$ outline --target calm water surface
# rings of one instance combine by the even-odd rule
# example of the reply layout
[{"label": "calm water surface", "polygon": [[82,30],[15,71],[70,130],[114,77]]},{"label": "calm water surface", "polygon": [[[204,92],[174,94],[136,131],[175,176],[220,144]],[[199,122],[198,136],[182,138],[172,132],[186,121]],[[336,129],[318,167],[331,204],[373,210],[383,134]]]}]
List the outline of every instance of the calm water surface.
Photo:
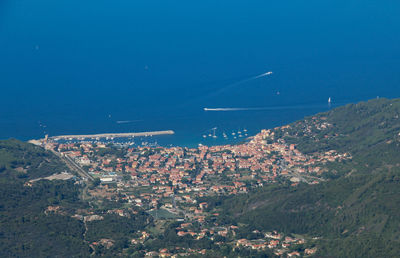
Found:
[{"label": "calm water surface", "polygon": [[[64,1],[42,0],[2,0],[0,4],[0,138],[15,137],[24,140],[41,137],[46,133],[51,135],[89,133],[174,130],[177,134],[159,138],[160,143],[193,146],[199,143],[216,144],[234,141],[232,132],[248,130],[248,135],[255,134],[258,130],[288,123],[317,112],[328,110],[327,99],[331,96],[333,106],[378,97],[400,98],[400,1],[381,1],[331,0],[245,1],[121,0],[74,0]],[[204,108],[269,108],[224,112],[204,112]],[[272,75],[255,79],[250,78],[272,70]],[[207,137],[215,126],[217,139]],[[228,141],[222,138],[223,131],[228,135]]]}]

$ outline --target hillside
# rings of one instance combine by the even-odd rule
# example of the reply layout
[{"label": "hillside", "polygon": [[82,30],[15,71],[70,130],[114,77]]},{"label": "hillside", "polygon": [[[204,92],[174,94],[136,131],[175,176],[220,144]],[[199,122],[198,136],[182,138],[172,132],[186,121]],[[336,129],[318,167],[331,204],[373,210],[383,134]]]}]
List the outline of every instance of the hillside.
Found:
[{"label": "hillside", "polygon": [[[352,167],[360,165],[367,167],[367,171],[371,171],[375,168],[382,168],[385,164],[389,166],[400,164],[400,155],[396,155],[400,145],[400,99],[391,100],[385,99],[378,99],[355,104],[351,104],[334,109],[328,112],[318,114],[292,124],[289,128],[280,131],[278,134],[288,142],[297,144],[297,148],[304,153],[310,153],[320,151],[336,150],[343,153],[346,152],[350,153],[353,157]],[[327,125],[324,129],[319,126],[324,123]]]},{"label": "hillside", "polygon": [[342,162],[333,162],[325,164],[327,181],[318,185],[280,186],[268,186],[249,194],[227,198],[211,200],[214,205],[209,209],[215,209],[224,215],[221,221],[234,221],[248,225],[248,231],[241,232],[244,236],[255,229],[274,230],[305,235],[310,239],[315,238],[311,243],[318,246],[318,254],[324,256],[345,257],[396,257],[400,250],[400,220],[398,216],[400,209],[400,167],[399,142],[400,120],[397,116],[400,112],[400,100],[379,99],[363,103],[349,105],[310,117],[286,127],[274,129],[276,136],[283,139],[287,142],[296,144],[299,150],[306,153],[334,150],[349,153],[353,159]]},{"label": "hillside", "polygon": [[[95,208],[80,199],[84,182],[72,179],[66,180],[45,180],[31,181],[31,179],[37,179],[68,170],[66,166],[52,153],[34,145],[16,140],[0,141],[0,257],[87,257],[92,254],[114,256],[123,249],[131,236],[151,222],[151,217],[140,210],[132,208],[125,212],[123,217],[111,212],[113,204],[104,204],[100,207]],[[91,242],[103,240],[107,248],[103,248],[101,244],[95,249],[90,246]]]},{"label": "hillside", "polygon": [[[194,255],[201,254],[211,257],[269,257],[279,254],[279,248],[285,248],[289,252],[305,254],[307,250],[316,250],[317,256],[330,257],[396,257],[400,251],[400,187],[400,118],[400,100],[380,99],[341,107],[268,131],[268,137],[263,138],[262,132],[257,136],[260,149],[270,146],[279,146],[294,152],[287,152],[287,156],[304,157],[295,153],[308,155],[304,163],[321,154],[333,152],[338,154],[308,163],[322,169],[316,170],[307,170],[313,180],[293,181],[288,177],[277,175],[275,180],[266,181],[251,188],[231,194],[224,192],[192,196],[178,188],[172,190],[172,184],[159,187],[150,186],[142,187],[135,185],[137,178],[128,183],[133,192],[124,192],[119,183],[95,185],[75,176],[67,180],[34,180],[68,170],[64,163],[55,155],[37,146],[15,140],[0,141],[0,257],[35,257],[48,256],[73,257],[130,255],[142,256],[163,251],[173,254],[195,250]],[[147,200],[153,202],[150,189],[171,188],[169,193],[161,191],[164,201],[172,206],[170,193],[183,192],[184,198],[174,195],[178,201],[191,200],[184,206],[194,208],[194,216],[182,209],[179,214],[183,219],[177,220],[176,214],[170,219],[160,219],[149,215],[143,205]],[[257,249],[239,244],[245,240],[257,247],[257,242],[266,245],[267,234],[274,231],[282,233],[282,244],[273,250],[269,247]],[[127,158],[123,149],[101,148],[92,152],[88,146],[84,146],[91,157],[105,157],[111,164],[111,156],[118,158]],[[251,175],[247,169],[235,170],[235,175],[246,175],[250,179]],[[222,170],[218,174],[225,175],[224,184],[229,182],[226,171]],[[90,189],[85,199],[80,198],[84,189]],[[81,153],[81,145],[72,151]],[[279,157],[270,152],[270,160]],[[299,168],[284,166],[287,170]],[[151,174],[159,174],[158,169]],[[269,243],[275,241],[268,238]]]},{"label": "hillside", "polygon": [[77,256],[89,254],[89,248],[84,244],[82,236],[84,225],[75,219],[57,213],[45,214],[44,211],[50,206],[62,206],[69,209],[82,206],[79,199],[79,188],[70,181],[51,181],[45,180],[39,181],[31,186],[23,185],[29,180],[47,176],[67,170],[66,166],[53,154],[36,146],[16,140],[6,140],[0,142],[0,256],[5,257],[15,256],[24,257],[32,256],[34,257],[45,256],[50,253],[60,256]]},{"label": "hillside", "polygon": [[4,140],[0,141],[0,180],[4,180],[19,179],[23,181],[29,180],[41,177],[45,177],[55,173],[59,173],[68,170],[64,163],[57,158],[54,154],[37,146],[19,141],[14,139]]}]

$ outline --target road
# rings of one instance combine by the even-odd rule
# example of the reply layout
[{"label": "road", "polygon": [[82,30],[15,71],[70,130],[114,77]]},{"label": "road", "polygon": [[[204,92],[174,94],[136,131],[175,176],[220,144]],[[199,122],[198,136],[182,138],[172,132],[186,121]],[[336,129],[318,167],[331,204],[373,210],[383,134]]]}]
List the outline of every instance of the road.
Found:
[{"label": "road", "polygon": [[77,173],[83,178],[85,179],[92,180],[90,181],[94,180],[94,178],[84,170],[70,157],[66,155],[65,156],[51,149],[50,149],[51,151],[66,163],[69,168]]},{"label": "road", "polygon": [[90,180],[94,180],[93,176],[92,176],[89,174],[78,165],[72,158],[67,155],[64,158],[64,160],[72,166],[75,171],[81,175],[81,176]]}]

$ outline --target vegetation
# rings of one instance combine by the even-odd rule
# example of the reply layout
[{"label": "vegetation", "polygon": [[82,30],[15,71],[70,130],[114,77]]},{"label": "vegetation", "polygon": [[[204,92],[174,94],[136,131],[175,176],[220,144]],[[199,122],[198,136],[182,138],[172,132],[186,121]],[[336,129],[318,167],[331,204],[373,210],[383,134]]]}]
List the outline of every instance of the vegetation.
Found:
[{"label": "vegetation", "polygon": [[[349,155],[350,159],[322,164],[324,181],[313,185],[302,183],[295,185],[287,181],[280,184],[270,184],[248,193],[232,196],[201,197],[197,203],[207,202],[206,212],[220,215],[206,217],[204,223],[221,226],[228,225],[237,225],[236,239],[244,238],[251,240],[260,238],[260,231],[278,231],[288,235],[300,234],[306,238],[306,243],[292,248],[302,249],[317,246],[317,256],[348,257],[397,257],[400,251],[400,159],[400,118],[400,100],[379,99],[363,103],[348,105],[298,121],[287,127],[275,129],[275,137],[286,142],[295,144],[302,153],[322,153],[332,150]],[[180,224],[171,219],[163,224],[163,228],[152,235],[145,233],[155,227],[152,217],[139,208],[131,208],[127,203],[104,199],[100,202],[86,203],[79,198],[82,188],[81,183],[70,180],[65,181],[31,180],[48,176],[68,169],[57,157],[39,147],[15,140],[0,141],[0,257],[18,257],[57,256],[67,257],[114,256],[121,254],[131,256],[144,256],[143,250],[156,251],[167,247],[172,254],[181,248],[207,249],[209,257],[269,257],[274,255],[268,251],[260,252],[244,248],[233,249],[229,237],[217,236],[213,240],[207,236],[197,240],[190,235],[177,236],[177,228]],[[124,155],[118,151],[110,153],[101,149],[97,155]],[[101,182],[97,180],[88,187],[95,188]],[[195,175],[199,172],[193,169],[190,173]],[[192,224],[194,228],[199,229],[200,225]],[[83,219],[95,215],[95,219]],[[135,238],[135,244],[130,243]]]},{"label": "vegetation", "polygon": [[44,177],[67,170],[67,168],[54,154],[39,147],[31,144],[24,143],[14,139],[9,140],[0,141],[0,180],[5,181],[12,181],[16,179],[21,179],[25,180],[34,179],[40,177]]},{"label": "vegetation", "polygon": [[[0,183],[0,256],[5,257],[16,256],[20,257],[47,256],[50,254],[56,256],[69,256],[74,257],[81,256],[85,256],[89,254],[89,247],[84,243],[83,238],[84,226],[82,222],[69,216],[64,216],[62,213],[81,205],[79,198],[79,192],[76,186],[70,181],[64,182],[60,181],[54,182],[43,180],[35,183],[32,187],[24,186],[22,182],[18,182]],[[60,213],[45,213],[48,206],[62,206],[64,211]]]},{"label": "vegetation", "polygon": [[88,231],[86,239],[90,242],[97,241],[104,238],[107,239],[113,239],[118,245],[125,246],[126,244],[134,234],[143,229],[153,221],[147,214],[142,211],[139,211],[126,217],[122,217],[118,215],[114,214],[109,214],[103,215],[104,219],[90,222],[87,223],[88,227]]},{"label": "vegetation", "polygon": [[[296,143],[301,151],[310,153],[335,149],[343,153],[348,151],[352,156],[352,160],[341,163],[332,163],[327,165],[328,175],[336,175],[326,182],[316,185],[301,185],[294,187],[287,185],[278,186],[274,185],[265,187],[255,192],[243,195],[219,199],[209,199],[210,209],[218,209],[222,216],[218,221],[222,222],[227,221],[248,224],[248,231],[241,234],[249,234],[253,229],[276,230],[289,233],[306,234],[310,237],[320,237],[316,242],[319,247],[319,255],[339,257],[396,257],[400,250],[400,220],[397,215],[400,211],[400,174],[399,137],[400,121],[398,117],[400,109],[400,100],[389,100],[382,99],[343,107],[295,123],[289,128],[276,134],[291,143]],[[325,130],[315,130],[314,125],[320,123],[321,120],[332,125]]]},{"label": "vegetation", "polygon": [[[105,214],[104,220],[88,222],[86,226],[84,220],[75,216],[79,211],[84,213],[93,212],[101,213],[105,211],[93,210],[88,203],[81,201],[79,197],[82,190],[81,186],[72,180],[63,181],[59,180],[41,180],[29,182],[29,180],[45,177],[68,169],[55,155],[36,146],[15,140],[0,141],[0,257],[44,257],[48,256],[61,257],[87,257],[93,253],[99,255],[114,255],[122,252],[128,241],[128,237],[139,229],[143,229],[151,222],[150,216],[139,210],[127,218],[112,214]],[[108,249],[101,246],[94,250],[89,246],[91,242],[103,239],[113,239],[113,247]]]}]

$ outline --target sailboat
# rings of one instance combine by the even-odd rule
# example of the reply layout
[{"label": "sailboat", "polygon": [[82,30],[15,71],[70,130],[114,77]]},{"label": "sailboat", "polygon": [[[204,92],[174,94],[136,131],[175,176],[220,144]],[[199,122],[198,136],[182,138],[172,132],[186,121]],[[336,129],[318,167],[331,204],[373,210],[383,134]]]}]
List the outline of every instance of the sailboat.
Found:
[{"label": "sailboat", "polygon": [[328,98],[328,103],[331,104],[331,97]]}]

